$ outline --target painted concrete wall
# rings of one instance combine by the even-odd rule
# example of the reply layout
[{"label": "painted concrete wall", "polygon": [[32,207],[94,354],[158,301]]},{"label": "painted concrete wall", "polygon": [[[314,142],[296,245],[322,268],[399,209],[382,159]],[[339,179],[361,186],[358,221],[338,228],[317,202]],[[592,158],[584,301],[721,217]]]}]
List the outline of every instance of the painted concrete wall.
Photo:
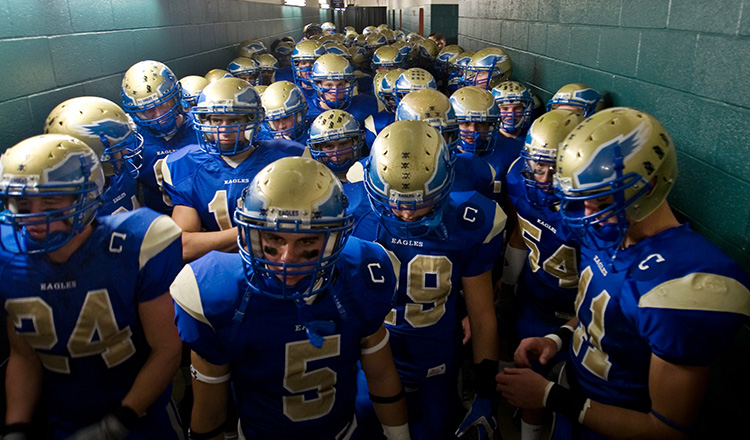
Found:
[{"label": "painted concrete wall", "polygon": [[512,57],[515,79],[528,83],[545,101],[563,84],[582,81],[605,93],[610,105],[637,107],[657,117],[671,134],[679,152],[680,177],[669,199],[674,208],[691,222],[694,228],[723,248],[746,268],[750,269],[750,84],[747,77],[750,63],[750,0],[727,0],[719,2],[696,0],[465,0],[459,4],[459,44],[470,51],[493,45],[501,46]]},{"label": "painted concrete wall", "polygon": [[223,68],[235,57],[235,44],[247,39],[260,39],[268,45],[277,38],[290,34],[299,40],[304,23],[325,21],[326,12],[313,7],[284,6],[280,0],[272,3],[237,0],[0,0],[0,63],[3,67],[4,78],[0,85],[0,120],[4,134],[0,140],[0,152],[31,135],[40,134],[45,117],[58,103],[70,98],[83,95],[101,96],[120,103],[119,90],[123,72],[140,60],[153,59],[165,62],[179,78],[191,74],[202,75],[212,68]]}]

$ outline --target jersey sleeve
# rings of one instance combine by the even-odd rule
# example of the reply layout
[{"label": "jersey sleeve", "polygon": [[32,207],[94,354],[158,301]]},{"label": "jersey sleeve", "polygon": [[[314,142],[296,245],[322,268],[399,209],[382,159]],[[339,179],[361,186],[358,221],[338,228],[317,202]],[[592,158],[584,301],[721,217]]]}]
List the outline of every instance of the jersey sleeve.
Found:
[{"label": "jersey sleeve", "polygon": [[232,345],[221,333],[222,325],[232,322],[232,312],[235,307],[235,301],[238,295],[238,278],[244,283],[243,275],[237,270],[237,265],[226,259],[215,259],[217,252],[213,252],[185,266],[171,285],[169,291],[175,303],[175,320],[180,337],[190,348],[212,364],[225,366],[231,359],[227,344]]},{"label": "jersey sleeve", "polygon": [[[638,265],[634,271],[636,282],[643,293],[638,300],[638,323],[640,332],[647,340],[654,354],[669,362],[682,365],[709,366],[730,343],[734,334],[750,315],[750,292],[745,274],[739,267],[711,245],[694,247],[694,252],[681,251],[682,255],[653,254]],[[659,268],[657,260],[663,259],[664,267],[670,269],[669,263],[684,267],[679,260],[686,258],[695,261],[696,254],[711,264],[696,267],[690,272],[683,271],[656,278],[658,282],[648,281],[636,281],[651,268]]]},{"label": "jersey sleeve", "polygon": [[497,203],[478,194],[474,194],[471,198],[460,204],[457,210],[458,221],[465,225],[465,230],[470,231],[474,228],[474,245],[467,249],[463,276],[470,277],[479,275],[491,269],[501,254],[503,247],[503,233],[507,220],[507,216]]},{"label": "jersey sleeve", "polygon": [[[160,296],[169,290],[169,286],[182,267],[182,255],[181,230],[169,216],[160,215],[151,221],[143,237],[138,253],[139,269],[139,278],[136,288],[138,301],[143,302]],[[133,211],[139,213],[142,211]]]},{"label": "jersey sleeve", "polygon": [[362,329],[362,337],[368,337],[377,331],[383,323],[386,316],[390,311],[394,302],[398,283],[397,275],[400,269],[400,264],[397,258],[379,244],[362,241],[355,238],[349,238],[352,242],[346,252],[341,258],[345,261],[351,276],[350,280],[357,284],[356,291],[359,318]]},{"label": "jersey sleeve", "polygon": [[196,208],[194,201],[196,198],[193,194],[193,177],[197,171],[196,165],[191,159],[190,152],[196,149],[192,147],[179,150],[168,155],[166,159],[161,163],[162,179],[162,186],[169,196],[173,206],[181,205]]}]

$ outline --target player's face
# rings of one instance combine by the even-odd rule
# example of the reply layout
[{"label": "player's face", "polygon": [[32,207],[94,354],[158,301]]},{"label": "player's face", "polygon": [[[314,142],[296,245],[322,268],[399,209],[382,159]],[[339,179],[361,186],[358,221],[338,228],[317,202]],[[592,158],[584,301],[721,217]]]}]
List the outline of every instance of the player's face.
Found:
[{"label": "player's face", "polygon": [[348,83],[346,80],[327,80],[323,81],[319,81],[319,85],[326,90],[323,95],[326,101],[331,102],[339,101],[343,100],[345,95]]},{"label": "player's face", "polygon": [[[285,263],[297,263],[314,262],[320,257],[325,239],[325,235],[321,233],[301,233],[266,231],[262,231],[260,235],[264,258],[272,262]],[[286,285],[293,286],[309,274],[294,275],[294,272],[308,271],[314,268],[314,263],[309,266],[304,266],[287,269]],[[282,271],[282,266],[276,266],[270,265],[269,269]],[[282,275],[278,273],[277,278],[283,279]]]},{"label": "player's face", "polygon": [[217,129],[213,136],[217,136],[220,145],[222,149],[230,150],[234,148],[239,135],[243,128],[240,124],[244,124],[248,121],[246,115],[209,115],[208,120],[209,125],[213,126]]},{"label": "player's face", "polygon": [[[145,120],[153,120],[158,118],[168,113],[176,104],[176,98],[173,98],[157,106],[137,113],[138,118]],[[165,120],[160,124],[165,124],[168,122],[165,117]]]},{"label": "player's face", "polygon": [[353,148],[355,141],[353,138],[343,139],[334,140],[322,143],[316,148],[325,153],[326,160],[338,164],[353,159],[354,153]]},{"label": "player's face", "polygon": [[533,161],[529,160],[528,163],[529,167],[532,172],[533,177],[536,182],[543,183],[551,183],[553,179],[554,173],[555,164],[549,162]]},{"label": "player's face", "polygon": [[257,73],[250,73],[246,74],[240,74],[238,77],[250,83],[250,84],[254,84],[257,79]]},{"label": "player's face", "polygon": [[271,70],[263,70],[261,73],[261,81],[262,85],[271,85],[273,81],[275,71]]},{"label": "player's face", "polygon": [[516,121],[520,120],[523,116],[524,108],[523,104],[519,103],[511,103],[505,104],[506,103],[499,105],[502,121],[508,124],[512,124],[514,120]]},{"label": "player's face", "polygon": [[[269,125],[273,130],[278,131],[282,131],[287,130],[293,127],[295,115],[291,115],[272,121],[268,121]],[[280,134],[276,134],[275,137],[278,138],[283,138],[284,136]]]},{"label": "player's face", "polygon": [[[314,61],[308,60],[300,60],[302,61],[297,61],[296,64],[298,68],[306,68],[308,69],[312,67],[314,63]],[[300,77],[305,78],[305,79],[309,78],[310,73],[309,70],[307,71],[300,72]]]},{"label": "player's face", "polygon": [[490,74],[489,71],[477,71],[473,79],[474,81],[474,85],[478,86],[479,87],[486,87],[488,83]]},{"label": "player's face", "polygon": [[66,220],[50,221],[48,230],[46,220],[43,213],[64,209],[71,206],[74,202],[74,197],[71,195],[56,195],[52,196],[41,196],[13,197],[8,199],[9,208],[19,214],[40,214],[42,215],[32,217],[22,223],[32,239],[37,240],[42,240],[46,237],[47,233],[60,232],[69,233],[72,228],[72,224]]},{"label": "player's face", "polygon": [[475,139],[473,134],[479,131],[485,132],[490,129],[490,122],[459,122],[459,128],[461,132],[461,136],[462,140],[470,144],[474,143]]},{"label": "player's face", "polygon": [[[584,201],[584,212],[586,216],[592,215],[602,211],[611,206],[614,202],[614,196],[610,194],[601,197],[589,199]],[[607,223],[617,223],[617,216],[612,216],[605,221]]]},{"label": "player's face", "polygon": [[433,207],[430,206],[413,210],[408,210],[404,209],[400,210],[392,208],[392,212],[401,220],[407,222],[414,222],[419,220],[432,211]]}]

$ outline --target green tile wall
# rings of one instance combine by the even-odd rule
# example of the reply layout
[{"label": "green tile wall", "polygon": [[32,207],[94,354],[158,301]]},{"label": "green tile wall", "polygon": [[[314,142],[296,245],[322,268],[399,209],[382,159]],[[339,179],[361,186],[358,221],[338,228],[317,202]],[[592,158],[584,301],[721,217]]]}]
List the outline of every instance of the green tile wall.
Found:
[{"label": "green tile wall", "polygon": [[123,72],[133,64],[144,59],[156,59],[169,65],[178,77],[194,74],[201,75],[212,68],[225,67],[235,54],[234,47],[238,42],[248,39],[260,39],[268,45],[281,36],[290,35],[299,40],[304,23],[326,21],[327,12],[316,8],[303,8],[238,0],[0,0],[0,59],[5,77],[0,87],[0,117],[5,135],[0,139],[0,152],[29,136],[39,134],[46,115],[63,100],[84,94],[104,97],[119,103],[119,87]]},{"label": "green tile wall", "polygon": [[674,208],[688,219],[693,226],[750,270],[750,82],[746,79],[750,66],[750,0],[730,0],[718,2],[699,0],[466,0],[458,3],[458,43],[470,51],[493,45],[503,47],[510,55],[514,64],[514,78],[526,83],[546,101],[559,86],[580,80],[602,91],[608,104],[636,107],[655,115],[670,132],[679,151],[680,177],[670,200]]}]

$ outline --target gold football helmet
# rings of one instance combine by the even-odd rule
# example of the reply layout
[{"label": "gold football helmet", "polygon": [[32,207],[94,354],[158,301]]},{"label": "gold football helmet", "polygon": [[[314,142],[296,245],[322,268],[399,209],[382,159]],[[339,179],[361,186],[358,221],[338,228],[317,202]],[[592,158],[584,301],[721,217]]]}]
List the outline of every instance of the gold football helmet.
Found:
[{"label": "gold football helmet", "polygon": [[266,85],[271,85],[275,80],[275,75],[276,71],[281,67],[278,61],[273,55],[267,53],[256,56],[256,60],[258,61],[259,67],[261,74],[261,84]]},{"label": "gold football helmet", "polygon": [[453,151],[456,147],[458,143],[458,122],[456,118],[455,112],[448,97],[436,90],[431,89],[415,90],[408,94],[401,99],[395,113],[395,121],[412,120],[419,120],[425,122],[439,131],[445,139],[449,150]]},{"label": "gold football helmet", "polygon": [[85,96],[73,98],[65,101],[54,108],[45,120],[44,133],[66,134],[83,141],[95,152],[102,163],[105,176],[111,176],[127,170],[133,178],[137,178],[142,161],[143,139],[137,132],[135,124],[129,116],[115,103],[106,99],[98,97]]},{"label": "gold football helmet", "polygon": [[249,150],[252,146],[261,123],[264,118],[264,112],[259,96],[253,87],[245,81],[238,78],[231,77],[220,79],[206,86],[199,97],[198,101],[190,112],[194,128],[198,133],[199,144],[207,153],[232,156]]},{"label": "gold football helmet", "polygon": [[512,64],[509,55],[503,50],[499,48],[485,48],[475,53],[465,68],[465,81],[466,85],[473,85],[489,89],[501,82],[510,80],[512,73]]},{"label": "gold football helmet", "polygon": [[[234,218],[239,228],[238,241],[239,251],[247,270],[249,285],[258,293],[284,299],[300,300],[324,291],[332,282],[335,263],[341,254],[354,223],[353,215],[346,212],[348,201],[339,179],[322,163],[306,157],[288,157],[277,160],[260,171],[244,191],[238,203]],[[267,256],[262,243],[262,235],[267,232],[286,233],[322,234],[324,238],[320,253],[310,260],[290,263],[275,261]],[[287,277],[304,275],[302,280],[292,284]]]},{"label": "gold football helmet", "polygon": [[[71,136],[60,134],[46,134],[29,138],[6,150],[0,158],[0,195],[6,210],[0,217],[0,224],[9,227],[2,235],[0,242],[5,250],[16,253],[47,253],[61,248],[93,221],[100,203],[104,185],[104,176],[97,154],[82,141]],[[71,197],[71,204],[62,208],[46,209],[41,212],[30,212],[28,198],[59,196]],[[65,231],[55,230],[51,224],[63,220],[69,227]]]},{"label": "gold football helmet", "polygon": [[526,185],[527,199],[533,206],[540,207],[556,203],[557,201],[552,195],[552,179],[556,165],[556,159],[559,146],[573,129],[584,119],[581,115],[571,110],[563,109],[556,109],[546,113],[535,120],[527,133],[524,146],[521,152],[521,156],[524,160],[523,168],[521,175]]},{"label": "gold football helmet", "polygon": [[451,95],[450,100],[459,124],[460,132],[459,147],[461,151],[474,153],[479,155],[488,154],[494,150],[494,137],[500,118],[500,112],[491,93],[485,89],[473,86],[468,86],[459,89]]},{"label": "gold football helmet", "polygon": [[564,86],[557,91],[547,104],[547,111],[564,106],[564,108],[569,108],[580,113],[585,117],[587,117],[602,109],[603,105],[602,95],[596,90],[584,84],[576,83],[572,83]]},{"label": "gold football helmet", "polygon": [[242,79],[253,85],[259,85],[260,70],[261,68],[259,64],[255,59],[244,57],[236,58],[228,65],[227,70],[232,76]]},{"label": "gold football helmet", "polygon": [[378,135],[373,144],[369,161],[365,168],[365,187],[373,207],[378,214],[381,224],[395,236],[402,238],[425,236],[442,222],[442,213],[453,183],[454,171],[451,156],[443,138],[436,129],[421,121],[409,120],[395,122],[384,128]]},{"label": "gold football helmet", "polygon": [[203,77],[211,83],[223,78],[232,78],[233,76],[229,71],[222,69],[215,68],[217,69],[212,69],[205,74]]},{"label": "gold football helmet", "polygon": [[[573,231],[578,232],[586,245],[615,252],[620,246],[631,221],[642,221],[657,209],[666,199],[673,186],[677,176],[676,150],[668,133],[654,117],[641,111],[629,108],[618,107],[597,112],[575,128],[558,149],[554,186],[557,195],[562,200],[561,209],[563,219]],[[611,204],[597,212],[587,215],[582,207],[586,201],[611,196]]]},{"label": "gold football helmet", "polygon": [[265,118],[264,122],[274,138],[284,138],[299,141],[304,137],[306,129],[305,119],[308,107],[304,94],[297,85],[288,81],[278,81],[268,86],[261,98],[262,103],[265,113]]},{"label": "gold football helmet", "polygon": [[364,133],[360,127],[358,121],[348,112],[336,109],[326,111],[317,116],[310,127],[308,144],[312,157],[325,164],[337,175],[344,173],[360,158],[360,153],[364,143]]},{"label": "gold football helmet", "polygon": [[156,137],[168,137],[177,132],[183,124],[185,119],[182,104],[181,87],[173,73],[165,64],[151,60],[145,60],[137,63],[129,68],[123,78],[121,88],[121,96],[124,110],[130,114],[138,126],[149,129]]},{"label": "gold football helmet", "polygon": [[186,110],[189,110],[196,103],[201,91],[210,83],[203,77],[195,75],[189,75],[179,80],[182,87],[183,102],[186,104]]}]

